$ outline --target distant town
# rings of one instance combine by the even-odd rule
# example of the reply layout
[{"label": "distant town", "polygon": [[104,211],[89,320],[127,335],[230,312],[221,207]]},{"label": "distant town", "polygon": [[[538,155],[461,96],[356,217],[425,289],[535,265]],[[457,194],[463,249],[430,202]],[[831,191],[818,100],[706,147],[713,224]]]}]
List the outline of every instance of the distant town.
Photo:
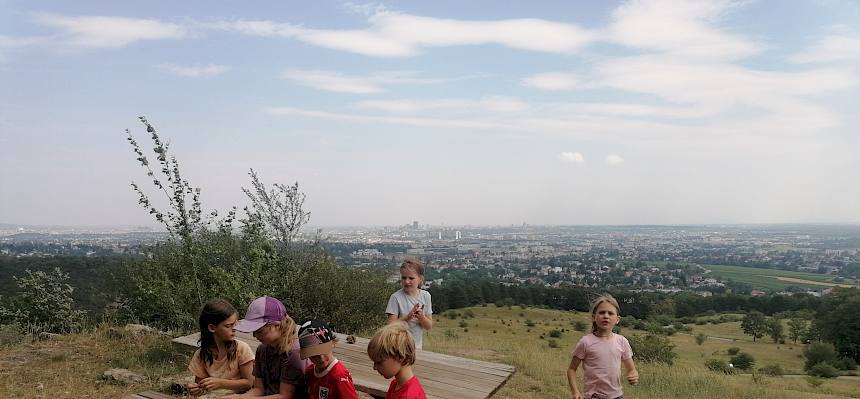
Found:
[{"label": "distant town", "polygon": [[[820,296],[835,286],[857,286],[860,279],[860,225],[695,225],[673,226],[535,226],[527,225],[485,227],[463,226],[453,227],[424,225],[416,221],[402,226],[325,228],[306,229],[303,239],[320,241],[343,266],[378,268],[396,271],[396,265],[406,256],[418,256],[428,264],[427,285],[444,285],[449,281],[484,279],[511,285],[532,284],[554,287],[572,286],[668,292],[689,291],[704,296],[727,292],[753,295],[807,293]],[[0,254],[14,257],[138,255],[147,247],[167,239],[166,233],[132,226],[108,229],[59,228],[7,225],[0,225]]]}]

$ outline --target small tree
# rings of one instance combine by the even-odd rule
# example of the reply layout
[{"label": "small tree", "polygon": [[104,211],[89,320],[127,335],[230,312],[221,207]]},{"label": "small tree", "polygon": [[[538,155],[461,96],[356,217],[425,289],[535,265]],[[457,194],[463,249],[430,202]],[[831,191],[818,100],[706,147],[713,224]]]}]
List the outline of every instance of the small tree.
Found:
[{"label": "small tree", "polygon": [[784,330],[782,320],[778,318],[774,317],[768,321],[767,326],[767,331],[769,335],[772,339],[774,343],[778,343],[782,338],[784,341]]},{"label": "small tree", "polygon": [[273,189],[267,190],[265,184],[260,181],[255,171],[251,169],[249,173],[254,191],[242,187],[243,191],[251,201],[253,212],[263,223],[271,235],[278,241],[284,245],[290,245],[304,224],[310,220],[310,212],[305,211],[303,207],[306,196],[299,190],[298,181],[289,186],[278,183],[273,184]]},{"label": "small tree", "polygon": [[630,344],[638,360],[645,362],[664,363],[668,365],[672,365],[677,355],[674,351],[675,345],[670,342],[668,337],[657,335],[647,335],[643,337],[638,335],[634,335],[629,338]]},{"label": "small tree", "polygon": [[731,358],[731,363],[736,367],[743,370],[747,370],[752,368],[755,362],[755,360],[753,356],[745,352],[741,352]]},{"label": "small tree", "polygon": [[797,343],[797,340],[802,337],[806,334],[807,326],[808,322],[804,319],[799,317],[795,317],[788,320],[789,332],[789,338],[795,343]]},{"label": "small tree", "polygon": [[753,336],[754,342],[755,342],[757,338],[761,338],[768,330],[765,317],[761,312],[753,311],[745,315],[741,323],[741,328],[745,334]]}]

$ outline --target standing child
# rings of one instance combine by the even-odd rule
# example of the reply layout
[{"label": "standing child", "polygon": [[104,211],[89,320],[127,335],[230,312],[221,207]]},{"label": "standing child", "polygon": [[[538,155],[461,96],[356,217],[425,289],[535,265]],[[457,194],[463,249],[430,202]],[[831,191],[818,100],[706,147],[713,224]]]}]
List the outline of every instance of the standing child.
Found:
[{"label": "standing child", "polygon": [[413,374],[412,367],[415,361],[415,343],[405,322],[394,322],[379,329],[369,342],[367,351],[370,358],[374,363],[374,369],[386,379],[394,377],[389,387],[386,395],[386,399],[426,399],[426,395],[417,377]]},{"label": "standing child", "polygon": [[429,292],[420,288],[424,281],[424,267],[418,258],[407,258],[400,267],[400,283],[402,288],[391,295],[386,310],[388,317],[388,323],[399,321],[408,323],[410,333],[414,339],[416,349],[423,349],[423,331],[431,329],[433,325],[431,296]]},{"label": "standing child", "polygon": [[357,394],[353,384],[352,377],[348,369],[333,355],[333,350],[338,340],[329,326],[319,320],[314,320],[304,323],[299,329],[299,339],[302,359],[310,359],[312,364],[306,368],[305,373],[308,383],[310,399],[357,399]]},{"label": "standing child", "polygon": [[253,332],[254,337],[261,342],[255,353],[256,358],[253,373],[255,377],[253,388],[242,395],[232,395],[225,398],[240,398],[264,396],[269,399],[300,399],[307,398],[307,389],[304,373],[308,363],[300,358],[300,350],[296,332],[297,326],[293,319],[288,315],[282,302],[276,298],[265,296],[254,300],[249,306],[244,319],[240,320],[234,329],[245,332]]},{"label": "standing child", "polygon": [[250,347],[247,343],[235,339],[234,327],[237,323],[238,315],[234,307],[228,302],[222,299],[212,299],[204,305],[199,316],[200,342],[200,347],[194,354],[188,368],[194,376],[195,382],[185,385],[191,395],[198,396],[217,390],[231,390],[235,392],[242,392],[251,388],[253,381],[252,369],[254,364],[254,354]]},{"label": "standing child", "polygon": [[596,299],[592,304],[592,332],[582,337],[575,347],[567,374],[569,385],[574,399],[583,399],[577,384],[576,373],[580,364],[584,365],[584,374],[585,398],[598,399],[616,399],[623,398],[623,392],[620,380],[620,367],[622,363],[627,372],[627,381],[632,385],[638,384],[638,373],[632,358],[633,354],[628,340],[622,335],[613,333],[614,326],[620,322],[620,308],[617,301],[610,294],[604,294]]}]

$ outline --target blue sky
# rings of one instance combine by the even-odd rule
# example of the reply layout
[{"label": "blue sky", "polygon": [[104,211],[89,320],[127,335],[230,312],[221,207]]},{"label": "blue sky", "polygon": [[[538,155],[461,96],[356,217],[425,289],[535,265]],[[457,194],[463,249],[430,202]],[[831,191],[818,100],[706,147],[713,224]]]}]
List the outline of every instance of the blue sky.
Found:
[{"label": "blue sky", "polygon": [[255,2],[252,8],[234,2],[200,1],[178,2],[0,1],[0,223],[94,225],[151,223],[129,186],[129,181],[147,182],[123,136],[126,127],[146,142],[136,116],[145,114],[171,144],[187,177],[202,189],[205,209],[222,209],[247,203],[241,190],[252,167],[265,182],[301,183],[315,225],[392,225],[412,222],[453,225],[540,224],[620,224],[860,222],[858,107],[860,103],[860,2],[845,0],[763,1],[495,2]]}]

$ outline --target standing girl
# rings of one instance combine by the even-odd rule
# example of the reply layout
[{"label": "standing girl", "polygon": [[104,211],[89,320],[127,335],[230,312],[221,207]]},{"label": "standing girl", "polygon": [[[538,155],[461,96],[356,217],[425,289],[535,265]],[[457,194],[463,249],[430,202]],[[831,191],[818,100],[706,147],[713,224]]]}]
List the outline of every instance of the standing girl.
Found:
[{"label": "standing girl", "polygon": [[416,349],[422,349],[423,343],[423,331],[431,329],[433,325],[431,296],[429,292],[420,288],[424,281],[424,267],[418,258],[407,258],[400,266],[400,289],[391,295],[386,310],[388,324],[402,320],[408,324],[410,333],[414,340]]},{"label": "standing girl", "polygon": [[254,337],[261,342],[256,351],[256,358],[253,373],[255,378],[253,388],[243,395],[232,395],[225,398],[263,397],[270,399],[307,399],[307,388],[304,371],[308,365],[307,361],[301,359],[300,350],[297,334],[297,326],[293,319],[288,315],[282,302],[276,298],[265,296],[256,299],[250,304],[244,318],[235,326],[236,330],[253,333]]},{"label": "standing girl", "polygon": [[212,299],[203,306],[199,319],[200,337],[200,348],[195,352],[189,365],[189,369],[194,376],[195,382],[185,385],[192,395],[199,396],[215,390],[226,389],[236,392],[242,392],[248,390],[252,385],[253,381],[252,370],[254,362],[254,354],[247,343],[235,339],[235,327],[238,317],[237,311],[230,303],[222,299]]},{"label": "standing girl", "polygon": [[[593,399],[614,399],[623,398],[623,393],[620,381],[620,367],[623,363],[627,373],[626,378],[631,385],[638,383],[638,373],[632,358],[633,352],[627,339],[622,335],[613,333],[614,326],[620,322],[620,308],[617,301],[610,294],[604,294],[596,299],[592,304],[592,332],[582,337],[575,347],[567,374],[569,385],[574,399],[588,398]],[[584,378],[585,396],[582,395],[577,385],[576,372],[581,363],[584,367]]]}]

